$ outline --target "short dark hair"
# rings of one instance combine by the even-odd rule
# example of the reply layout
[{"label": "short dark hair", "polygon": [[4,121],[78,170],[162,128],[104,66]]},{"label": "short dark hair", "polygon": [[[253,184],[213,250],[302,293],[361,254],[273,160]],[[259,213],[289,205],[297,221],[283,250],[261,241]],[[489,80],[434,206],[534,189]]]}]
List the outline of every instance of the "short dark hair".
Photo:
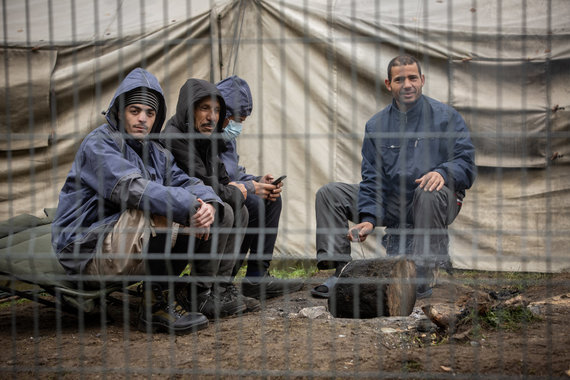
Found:
[{"label": "short dark hair", "polygon": [[392,67],[397,66],[413,65],[415,63],[417,66],[420,77],[422,74],[421,67],[420,63],[417,58],[414,57],[406,54],[407,55],[401,55],[396,57],[391,60],[388,66],[387,73],[388,71],[388,80],[390,83],[392,78],[391,73],[391,71]]}]

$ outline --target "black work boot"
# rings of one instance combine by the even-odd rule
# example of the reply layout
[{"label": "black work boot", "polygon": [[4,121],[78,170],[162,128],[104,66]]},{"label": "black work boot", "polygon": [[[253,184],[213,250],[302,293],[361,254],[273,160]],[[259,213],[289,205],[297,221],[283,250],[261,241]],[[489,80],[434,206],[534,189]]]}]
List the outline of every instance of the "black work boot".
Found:
[{"label": "black work boot", "polygon": [[221,284],[226,289],[221,295],[222,298],[228,300],[237,299],[242,301],[246,306],[245,312],[254,312],[260,310],[261,306],[259,301],[257,299],[240,294],[240,293],[236,286],[232,283],[230,284]]},{"label": "black work boot", "polygon": [[208,320],[203,314],[194,312],[188,312],[176,298],[169,300],[168,291],[163,291],[160,285],[156,284],[152,284],[150,294],[144,291],[144,284],[139,286],[139,291],[141,291],[143,297],[139,308],[138,319],[138,327],[140,331],[151,331],[156,332],[161,331],[180,335],[194,332],[208,327]]},{"label": "black work boot", "polygon": [[244,296],[251,297],[258,299],[267,299],[280,296],[300,290],[304,285],[303,281],[293,280],[282,280],[276,278],[267,273],[263,276],[257,277],[245,277],[241,283],[242,293]]},{"label": "black work boot", "polygon": [[196,287],[196,295],[192,296],[192,288],[190,285],[186,286],[185,290],[180,292],[180,300],[187,309],[204,314],[209,319],[217,319],[244,312],[247,307],[243,300],[236,297],[232,297],[225,293],[225,289],[216,284],[213,289]]}]

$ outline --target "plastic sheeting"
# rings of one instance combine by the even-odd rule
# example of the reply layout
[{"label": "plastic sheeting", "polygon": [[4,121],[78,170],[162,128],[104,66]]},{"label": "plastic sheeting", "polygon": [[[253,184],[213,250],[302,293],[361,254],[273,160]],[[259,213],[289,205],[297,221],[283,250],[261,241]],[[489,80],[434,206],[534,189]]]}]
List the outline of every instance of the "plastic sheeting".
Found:
[{"label": "plastic sheeting", "polygon": [[[451,227],[453,260],[455,267],[493,270],[556,271],[570,268],[567,248],[570,244],[569,117],[570,50],[569,35],[570,3],[564,0],[536,1],[477,1],[475,9],[472,1],[253,1],[219,2],[183,1],[153,2],[79,1],[54,4],[35,0],[24,2],[7,2],[0,12],[3,21],[0,84],[4,93],[0,117],[3,180],[0,190],[0,211],[6,218],[22,213],[40,213],[45,207],[56,207],[58,194],[81,139],[104,120],[101,115],[122,77],[134,67],[143,66],[160,79],[172,115],[180,86],[191,76],[215,81],[235,73],[250,82],[255,106],[237,143],[242,162],[253,174],[288,174],[276,257],[314,258],[315,252],[314,194],[322,184],[333,181],[360,181],[360,151],[365,121],[391,101],[383,83],[389,59],[405,50],[421,58],[426,81],[423,93],[456,107],[469,124],[476,147],[479,178],[467,195],[462,213]],[[366,257],[383,256],[384,252],[378,243],[382,229],[366,243]]]}]

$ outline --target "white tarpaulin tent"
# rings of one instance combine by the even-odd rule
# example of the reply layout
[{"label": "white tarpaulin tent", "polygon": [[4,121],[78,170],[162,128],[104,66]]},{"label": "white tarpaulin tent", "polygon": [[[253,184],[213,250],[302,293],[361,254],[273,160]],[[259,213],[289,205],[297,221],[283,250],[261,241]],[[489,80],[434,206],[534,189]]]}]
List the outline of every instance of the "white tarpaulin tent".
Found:
[{"label": "white tarpaulin tent", "polygon": [[[391,101],[383,84],[389,59],[405,50],[421,58],[427,82],[423,93],[454,106],[466,119],[476,146],[479,177],[467,195],[462,212],[451,228],[453,265],[460,268],[530,271],[557,271],[570,268],[570,185],[569,174],[570,100],[570,2],[559,0],[523,2],[484,0],[475,3],[466,0],[352,1],[162,1],[99,1],[49,2],[33,0],[5,2],[0,11],[2,19],[0,59],[0,85],[4,100],[0,103],[2,166],[0,210],[5,219],[21,213],[37,214],[45,207],[56,207],[59,190],[82,138],[103,122],[102,114],[118,84],[131,69],[141,65],[160,79],[172,115],[180,86],[191,76],[214,81],[235,73],[248,80],[253,92],[254,110],[239,141],[240,158],[250,173],[288,174],[276,256],[315,258],[314,194],[321,185],[333,181],[360,181],[360,151],[365,121]],[[379,242],[382,230],[366,246],[368,256],[384,255]]]}]

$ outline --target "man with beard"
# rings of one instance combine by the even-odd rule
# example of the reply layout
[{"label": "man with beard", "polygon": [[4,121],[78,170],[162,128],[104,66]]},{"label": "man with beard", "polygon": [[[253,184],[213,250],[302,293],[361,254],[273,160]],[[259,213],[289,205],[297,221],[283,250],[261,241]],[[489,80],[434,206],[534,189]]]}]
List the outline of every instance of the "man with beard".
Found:
[{"label": "man with beard", "polygon": [[248,222],[248,211],[244,204],[247,194],[245,186],[230,180],[223,163],[218,156],[226,147],[221,135],[226,114],[226,104],[216,86],[208,81],[197,79],[188,79],[180,91],[175,115],[168,121],[161,135],[161,143],[171,151],[179,166],[191,176],[199,178],[207,185],[211,186],[224,203],[224,223],[232,227],[221,229],[218,235],[216,250],[212,254],[194,259],[191,272],[197,281],[197,297],[188,297],[187,307],[204,314],[210,319],[228,316],[237,313],[259,309],[259,301],[241,295],[233,283],[232,271],[238,258],[239,250]]},{"label": "man with beard", "polygon": [[[376,226],[387,226],[382,242],[389,256],[403,254],[410,255],[416,262],[418,280],[417,297],[422,298],[431,296],[435,271],[440,266],[449,264],[447,228],[459,213],[466,190],[471,187],[476,176],[473,147],[465,121],[455,109],[421,94],[425,79],[419,62],[415,57],[404,55],[395,58],[389,63],[386,87],[393,97],[392,103],[367,121],[362,149],[361,184],[331,183],[320,188],[316,195],[317,247],[318,269],[335,269],[335,273],[322,284],[311,290],[312,296],[328,298],[342,270],[351,257],[351,242],[363,242]],[[356,224],[349,229],[349,220]]]}]

